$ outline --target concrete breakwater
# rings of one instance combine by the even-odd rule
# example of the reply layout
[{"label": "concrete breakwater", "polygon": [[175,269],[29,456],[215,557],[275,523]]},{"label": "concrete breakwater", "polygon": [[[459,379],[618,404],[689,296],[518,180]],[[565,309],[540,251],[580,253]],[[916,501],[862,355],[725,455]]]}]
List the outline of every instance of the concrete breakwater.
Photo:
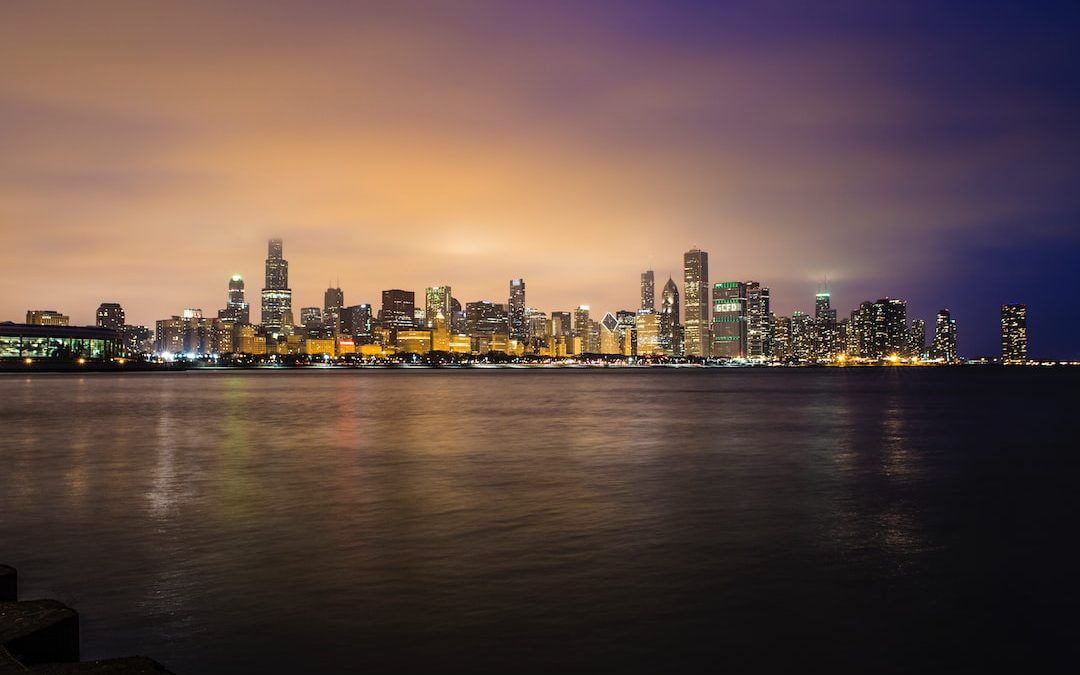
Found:
[{"label": "concrete breakwater", "polygon": [[75,610],[58,601],[49,599],[18,600],[18,573],[13,567],[0,564],[0,675],[11,673],[31,673],[39,675],[142,675],[159,674],[172,675],[162,665],[147,657],[137,656],[91,661],[80,661],[79,616]]}]

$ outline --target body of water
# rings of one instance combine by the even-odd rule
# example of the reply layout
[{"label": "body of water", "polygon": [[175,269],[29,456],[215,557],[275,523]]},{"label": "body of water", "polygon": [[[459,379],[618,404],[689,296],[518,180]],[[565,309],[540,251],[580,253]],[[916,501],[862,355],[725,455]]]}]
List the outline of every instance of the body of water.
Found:
[{"label": "body of water", "polygon": [[84,659],[147,653],[182,675],[254,672],[803,672],[986,672],[994,668],[1070,670],[1080,653],[1077,529],[1080,370],[1019,368],[730,369],[289,371],[0,376],[0,561],[20,568],[22,597],[56,597],[81,611]]}]

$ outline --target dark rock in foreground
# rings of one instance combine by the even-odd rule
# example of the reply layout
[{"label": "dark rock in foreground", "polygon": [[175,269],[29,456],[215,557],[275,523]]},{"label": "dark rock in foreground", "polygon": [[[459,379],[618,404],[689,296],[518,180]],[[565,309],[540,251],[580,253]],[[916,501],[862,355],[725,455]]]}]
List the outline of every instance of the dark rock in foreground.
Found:
[{"label": "dark rock in foreground", "polygon": [[17,601],[17,574],[14,568],[0,564],[0,675],[11,673],[37,673],[43,675],[74,675],[81,674],[116,675],[171,674],[165,668],[150,658],[139,656],[84,662],[80,662],[78,612],[58,601],[47,599]]}]

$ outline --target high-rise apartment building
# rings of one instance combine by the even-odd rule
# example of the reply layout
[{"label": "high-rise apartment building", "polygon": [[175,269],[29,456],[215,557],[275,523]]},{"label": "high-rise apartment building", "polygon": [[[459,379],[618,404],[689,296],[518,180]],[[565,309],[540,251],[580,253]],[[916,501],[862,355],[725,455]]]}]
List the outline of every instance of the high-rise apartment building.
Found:
[{"label": "high-rise apartment building", "polygon": [[709,316],[708,253],[693,248],[684,254],[684,276],[683,297],[685,312],[684,333],[685,337],[684,352],[687,356],[703,358],[709,355]]},{"label": "high-rise apartment building", "polygon": [[846,348],[849,356],[861,358],[876,358],[874,343],[875,329],[875,306],[873,302],[866,301],[861,303],[857,309],[852,311],[850,315],[850,324]]},{"label": "high-rise apartment building", "polygon": [[874,329],[873,352],[871,356],[875,358],[883,358],[900,357],[907,353],[909,343],[907,318],[905,301],[897,299],[884,298],[877,301],[874,305],[873,325]]},{"label": "high-rise apartment building", "polygon": [[1002,359],[1004,363],[1021,363],[1027,360],[1028,351],[1027,338],[1027,315],[1026,304],[1006,304],[1001,306],[1001,331]]},{"label": "high-rise apartment building", "polygon": [[924,358],[926,355],[926,329],[925,322],[921,319],[913,319],[911,322],[909,340],[909,356],[916,358]]},{"label": "high-rise apartment building", "polygon": [[510,339],[524,342],[527,336],[527,331],[525,323],[525,283],[523,279],[512,279],[509,286],[508,313],[509,335]]},{"label": "high-rise apartment building", "polygon": [[930,358],[948,363],[952,363],[958,360],[957,339],[957,331],[955,319],[952,318],[950,310],[943,309],[938,312],[935,322],[935,330],[930,352]]},{"label": "high-rise apartment building", "polygon": [[656,311],[655,292],[655,276],[653,270],[649,270],[641,274],[640,290],[641,300],[640,310]]},{"label": "high-rise apartment building", "polygon": [[683,352],[683,333],[680,321],[680,298],[678,288],[670,276],[662,290],[661,299],[661,305],[658,319],[659,327],[659,340],[662,353],[668,356],[681,356]]},{"label": "high-rise apartment building", "polygon": [[288,263],[283,257],[283,243],[281,239],[270,239],[268,246],[268,256],[265,262],[265,284],[261,294],[261,324],[269,333],[279,333],[291,321],[292,311],[292,294],[288,284]]},{"label": "high-rise apartment building", "polygon": [[737,359],[747,358],[747,283],[731,281],[714,283],[713,289],[712,343],[711,354],[714,358]]},{"label": "high-rise apartment building", "polygon": [[772,330],[770,304],[770,289],[755,281],[750,281],[745,283],[746,293],[746,358],[753,360],[767,360],[771,355],[771,334]]},{"label": "high-rise apartment building", "polygon": [[770,355],[773,360],[780,362],[787,362],[791,360],[792,356],[791,334],[792,326],[792,321],[791,317],[783,316],[777,316],[773,314],[770,319],[771,334],[770,335]]},{"label": "high-rise apartment building", "polygon": [[794,311],[790,320],[791,361],[798,363],[805,363],[811,360],[812,346],[812,338],[814,318],[800,311]]},{"label": "high-rise apartment building", "polygon": [[101,303],[98,308],[96,314],[96,326],[106,328],[116,331],[121,331],[125,323],[125,313],[120,304],[116,303]]}]

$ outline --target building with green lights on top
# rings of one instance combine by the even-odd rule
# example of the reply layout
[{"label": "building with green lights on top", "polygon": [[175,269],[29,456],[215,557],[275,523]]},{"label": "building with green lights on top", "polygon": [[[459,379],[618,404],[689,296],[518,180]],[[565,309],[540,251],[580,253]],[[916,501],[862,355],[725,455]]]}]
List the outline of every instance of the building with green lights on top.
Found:
[{"label": "building with green lights on top", "polygon": [[717,282],[713,286],[712,346],[711,357],[725,359],[741,359],[747,357],[747,284],[740,282]]}]

